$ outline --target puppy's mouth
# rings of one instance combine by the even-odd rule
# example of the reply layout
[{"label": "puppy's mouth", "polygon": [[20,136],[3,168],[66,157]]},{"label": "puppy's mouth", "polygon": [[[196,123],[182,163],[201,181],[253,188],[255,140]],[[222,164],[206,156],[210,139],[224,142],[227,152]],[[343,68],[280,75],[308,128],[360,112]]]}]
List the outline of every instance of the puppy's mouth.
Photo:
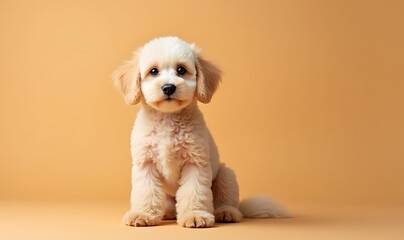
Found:
[{"label": "puppy's mouth", "polygon": [[179,106],[181,106],[183,102],[182,100],[177,99],[170,97],[168,97],[164,99],[156,102],[157,107],[158,106],[164,102],[171,102],[175,103]]}]

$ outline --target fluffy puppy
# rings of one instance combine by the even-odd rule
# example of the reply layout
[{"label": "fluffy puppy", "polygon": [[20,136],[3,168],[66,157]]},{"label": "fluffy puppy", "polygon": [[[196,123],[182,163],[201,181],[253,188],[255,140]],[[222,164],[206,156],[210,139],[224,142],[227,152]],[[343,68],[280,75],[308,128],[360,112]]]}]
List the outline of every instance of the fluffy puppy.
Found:
[{"label": "fluffy puppy", "polygon": [[113,79],[128,104],[141,103],[142,106],[137,116],[131,136],[132,176],[131,208],[123,218],[126,225],[139,227],[159,224],[162,219],[177,219],[178,224],[185,227],[210,227],[216,222],[238,222],[244,217],[283,217],[288,215],[284,209],[263,197],[258,197],[239,203],[239,189],[234,172],[219,161],[219,156],[217,148],[196,102],[209,103],[221,79],[221,72],[218,67],[202,58],[194,44],[189,44],[176,37],[164,37],[152,40],[136,52],[132,60],[128,61],[115,72]]}]

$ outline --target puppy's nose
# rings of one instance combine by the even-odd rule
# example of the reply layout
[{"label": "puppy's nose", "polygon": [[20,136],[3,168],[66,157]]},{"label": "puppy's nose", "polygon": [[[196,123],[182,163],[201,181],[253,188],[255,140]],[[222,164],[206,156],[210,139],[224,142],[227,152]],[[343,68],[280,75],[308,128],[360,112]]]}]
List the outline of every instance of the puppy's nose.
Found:
[{"label": "puppy's nose", "polygon": [[176,90],[176,86],[172,84],[164,84],[161,88],[162,92],[166,95],[168,96],[172,95],[175,91]]}]

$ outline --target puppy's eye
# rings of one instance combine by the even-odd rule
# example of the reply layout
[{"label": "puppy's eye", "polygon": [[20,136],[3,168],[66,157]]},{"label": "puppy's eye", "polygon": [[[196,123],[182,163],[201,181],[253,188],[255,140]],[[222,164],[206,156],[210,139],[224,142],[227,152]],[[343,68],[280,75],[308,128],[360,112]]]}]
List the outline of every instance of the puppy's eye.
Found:
[{"label": "puppy's eye", "polygon": [[187,73],[187,70],[183,67],[181,66],[177,68],[177,72],[179,75],[183,75]]},{"label": "puppy's eye", "polygon": [[155,76],[155,74],[156,76],[159,72],[157,68],[152,68],[149,72],[150,74]]}]

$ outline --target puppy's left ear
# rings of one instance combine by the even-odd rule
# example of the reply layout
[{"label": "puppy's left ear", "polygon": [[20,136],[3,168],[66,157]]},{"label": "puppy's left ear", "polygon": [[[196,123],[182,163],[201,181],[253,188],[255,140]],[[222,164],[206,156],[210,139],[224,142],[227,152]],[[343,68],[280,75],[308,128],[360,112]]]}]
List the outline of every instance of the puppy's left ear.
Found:
[{"label": "puppy's left ear", "polygon": [[126,62],[115,71],[112,78],[115,86],[120,90],[127,104],[136,104],[140,102],[141,96],[140,79],[141,81],[140,71],[139,73],[138,67],[135,61],[131,60]]},{"label": "puppy's left ear", "polygon": [[197,50],[194,44],[192,46],[197,57],[196,58],[197,83],[197,98],[200,102],[205,103],[209,103],[219,84],[221,80],[221,70],[214,64],[204,59],[200,54],[198,48]]}]

